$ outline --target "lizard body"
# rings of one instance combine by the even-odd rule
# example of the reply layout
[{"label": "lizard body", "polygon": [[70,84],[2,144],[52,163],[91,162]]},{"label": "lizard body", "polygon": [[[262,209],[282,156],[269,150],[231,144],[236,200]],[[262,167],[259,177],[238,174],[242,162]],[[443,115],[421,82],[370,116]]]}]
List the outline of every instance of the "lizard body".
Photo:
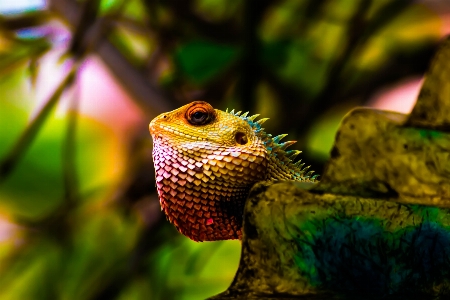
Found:
[{"label": "lizard body", "polygon": [[281,144],[280,140],[287,135],[273,137],[265,132],[260,125],[268,119],[255,120],[259,115],[249,116],[245,114],[216,110],[208,102],[196,101],[170,112],[162,114],[151,121],[149,127],[153,140],[153,157],[156,175],[156,183],[161,206],[168,218],[182,234],[196,241],[206,241],[230,239],[240,239],[244,204],[250,188],[256,183],[262,181],[294,180],[303,181],[315,181],[317,176],[312,176],[313,171],[307,172],[301,161],[294,163],[293,159],[302,151],[294,150],[288,151],[284,149],[296,142],[290,141]]}]

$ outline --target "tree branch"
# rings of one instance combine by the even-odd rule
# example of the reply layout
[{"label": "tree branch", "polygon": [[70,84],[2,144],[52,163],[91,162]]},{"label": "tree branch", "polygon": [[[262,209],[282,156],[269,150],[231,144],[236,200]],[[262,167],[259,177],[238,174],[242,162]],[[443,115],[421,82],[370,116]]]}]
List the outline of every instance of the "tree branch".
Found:
[{"label": "tree branch", "polygon": [[[98,39],[93,49],[106,64],[115,77],[130,94],[135,102],[150,116],[154,116],[163,112],[172,110],[179,106],[176,101],[164,93],[159,87],[155,86],[147,79],[145,75],[134,68],[130,63],[109,41],[106,35],[95,35]],[[81,13],[81,9],[75,1],[71,0],[49,0],[49,9],[61,16],[68,24],[72,29],[77,27]]]}]

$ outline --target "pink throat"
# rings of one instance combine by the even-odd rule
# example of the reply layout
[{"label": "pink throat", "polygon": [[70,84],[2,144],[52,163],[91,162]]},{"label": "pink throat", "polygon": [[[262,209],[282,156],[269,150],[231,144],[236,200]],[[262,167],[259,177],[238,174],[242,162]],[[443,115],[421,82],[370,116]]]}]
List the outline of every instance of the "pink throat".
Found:
[{"label": "pink throat", "polygon": [[203,165],[191,157],[186,157],[160,140],[154,142],[153,157],[156,174],[156,182],[161,206],[170,222],[174,224],[180,232],[195,241],[209,241],[241,238],[241,232],[243,208],[249,187],[241,187],[231,186],[224,181],[218,180],[212,181],[205,177]]}]

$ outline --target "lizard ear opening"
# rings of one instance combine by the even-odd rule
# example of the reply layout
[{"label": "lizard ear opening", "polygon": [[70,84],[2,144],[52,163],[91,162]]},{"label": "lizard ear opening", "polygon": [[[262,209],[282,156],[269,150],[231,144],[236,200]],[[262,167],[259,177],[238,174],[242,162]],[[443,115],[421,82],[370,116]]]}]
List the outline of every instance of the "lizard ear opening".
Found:
[{"label": "lizard ear opening", "polygon": [[235,139],[238,144],[243,145],[247,144],[248,143],[248,139],[245,133],[241,132],[237,132],[235,135]]}]

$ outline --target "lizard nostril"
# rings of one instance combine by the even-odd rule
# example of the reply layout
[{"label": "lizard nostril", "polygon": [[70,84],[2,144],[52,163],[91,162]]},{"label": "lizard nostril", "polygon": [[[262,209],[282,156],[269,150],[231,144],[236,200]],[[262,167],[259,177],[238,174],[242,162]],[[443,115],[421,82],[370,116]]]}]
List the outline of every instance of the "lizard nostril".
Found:
[{"label": "lizard nostril", "polygon": [[248,139],[246,135],[244,134],[246,133],[241,132],[237,132],[235,135],[235,139],[238,144],[244,145],[248,143]]}]

